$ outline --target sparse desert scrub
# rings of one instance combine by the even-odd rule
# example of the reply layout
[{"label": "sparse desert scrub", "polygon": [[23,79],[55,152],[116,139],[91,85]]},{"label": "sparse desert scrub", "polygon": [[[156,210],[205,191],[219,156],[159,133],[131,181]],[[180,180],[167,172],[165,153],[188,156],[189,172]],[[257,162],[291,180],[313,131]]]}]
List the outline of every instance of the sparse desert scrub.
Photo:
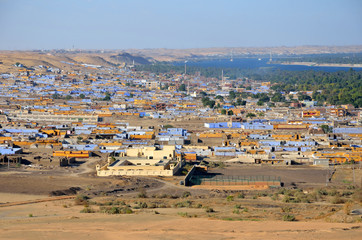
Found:
[{"label": "sparse desert scrub", "polygon": [[331,203],[334,204],[341,204],[345,202],[346,201],[342,198],[338,196],[334,196],[331,200]]},{"label": "sparse desert scrub", "polygon": [[283,221],[295,221],[296,220],[294,215],[290,214],[285,214],[287,215],[283,215]]},{"label": "sparse desert scrub", "polygon": [[230,195],[226,197],[226,200],[230,202],[230,201],[234,201],[234,196]]},{"label": "sparse desert scrub", "polygon": [[179,202],[175,204],[174,205],[175,208],[179,208],[192,207],[193,202],[188,200],[187,201]]},{"label": "sparse desert scrub", "polygon": [[89,197],[84,195],[77,195],[75,199],[74,200],[76,205],[83,205],[88,204]]},{"label": "sparse desert scrub", "polygon": [[82,213],[94,213],[95,212],[91,207],[87,206],[86,206],[79,212]]},{"label": "sparse desert scrub", "polygon": [[343,210],[346,215],[350,215],[352,208],[353,205],[352,202],[349,201],[345,203],[343,207]]},{"label": "sparse desert scrub", "polygon": [[130,214],[134,212],[128,207],[127,206],[123,207],[118,207],[112,206],[114,207],[102,207],[100,208],[100,212],[110,214]]},{"label": "sparse desert scrub", "polygon": [[206,213],[210,213],[215,212],[213,208],[209,207],[206,207],[205,209]]}]

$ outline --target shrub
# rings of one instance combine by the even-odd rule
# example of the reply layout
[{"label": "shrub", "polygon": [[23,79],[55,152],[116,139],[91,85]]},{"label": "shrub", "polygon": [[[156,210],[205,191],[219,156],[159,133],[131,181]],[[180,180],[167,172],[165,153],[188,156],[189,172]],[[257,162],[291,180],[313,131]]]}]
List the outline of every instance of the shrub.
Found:
[{"label": "shrub", "polygon": [[342,196],[349,196],[353,194],[353,192],[349,191],[343,191]]},{"label": "shrub", "polygon": [[164,193],[165,194],[162,194],[158,197],[161,198],[168,198],[168,195]]},{"label": "shrub", "polygon": [[239,204],[238,204],[233,207],[236,209],[242,209],[243,207]]},{"label": "shrub", "polygon": [[78,205],[83,205],[88,204],[89,197],[84,195],[77,195],[75,199],[75,204]]},{"label": "shrub", "polygon": [[319,189],[318,191],[317,189],[317,193],[320,195],[324,196],[328,195],[328,194],[327,190],[323,189]]},{"label": "shrub", "polygon": [[202,204],[198,203],[196,206],[196,208],[202,208]]},{"label": "shrub", "polygon": [[215,212],[213,208],[209,207],[206,207],[205,211],[208,213],[210,213]]},{"label": "shrub", "polygon": [[144,188],[139,188],[138,198],[147,198],[147,196],[146,192]]},{"label": "shrub", "polygon": [[192,195],[191,194],[189,191],[185,191],[182,195],[183,198],[186,198]]},{"label": "shrub", "polygon": [[187,201],[179,202],[174,205],[176,208],[191,207],[192,207],[192,202],[188,200]]},{"label": "shrub", "polygon": [[139,206],[141,209],[148,208],[148,207],[147,203],[143,202],[144,203],[140,202],[139,205]]},{"label": "shrub", "polygon": [[346,202],[343,207],[343,210],[345,214],[349,215],[352,209],[352,202]]},{"label": "shrub", "polygon": [[307,198],[309,202],[313,202],[319,200],[319,195],[315,192],[309,194],[308,193]]},{"label": "shrub", "polygon": [[101,207],[100,211],[104,213],[111,214],[129,214],[134,212],[128,207],[117,207],[113,206],[115,207]]},{"label": "shrub", "polygon": [[283,216],[283,221],[295,221],[296,220],[294,215],[288,214],[284,215]]},{"label": "shrub", "polygon": [[33,217],[33,214],[31,212],[29,215],[28,213],[28,217]]},{"label": "shrub", "polygon": [[161,204],[160,205],[159,203],[158,208],[167,208],[167,205],[163,203]]},{"label": "shrub", "polygon": [[191,216],[187,214],[189,213],[186,212],[178,212],[177,214],[182,217],[186,217],[190,218]]},{"label": "shrub", "polygon": [[79,212],[82,213],[94,213],[95,211],[90,207],[86,206]]},{"label": "shrub", "polygon": [[157,204],[155,203],[151,203],[147,205],[149,206],[146,208],[154,209],[152,208],[157,208]]},{"label": "shrub", "polygon": [[240,193],[236,196],[239,198],[244,199],[245,198],[245,194],[244,193]]},{"label": "shrub", "polygon": [[234,201],[234,196],[230,195],[229,196],[228,195],[226,199],[228,200],[226,201]]},{"label": "shrub", "polygon": [[259,197],[264,197],[268,196],[268,193],[264,192],[260,192],[256,195]]},{"label": "shrub", "polygon": [[331,199],[331,203],[334,204],[340,204],[344,203],[344,199],[339,197],[340,196],[335,196]]},{"label": "shrub", "polygon": [[289,207],[283,207],[281,208],[282,212],[289,213],[291,210],[291,208]]},{"label": "shrub", "polygon": [[333,189],[329,191],[328,194],[330,196],[335,196],[339,194],[339,192],[335,189]]},{"label": "shrub", "polygon": [[286,191],[286,189],[284,188],[279,188],[277,193],[279,194],[283,194],[284,195]]},{"label": "shrub", "polygon": [[302,202],[301,198],[297,197],[294,198],[290,200],[292,201],[290,202],[294,203],[298,203]]},{"label": "shrub", "polygon": [[271,197],[271,199],[275,201],[278,200],[279,200],[279,194],[278,193],[274,193]]},{"label": "shrub", "polygon": [[292,202],[291,201],[292,199],[288,196],[284,196],[283,200],[282,201],[286,203]]},{"label": "shrub", "polygon": [[125,208],[123,208],[122,211],[123,214],[130,214],[134,212],[129,208],[127,207]]},{"label": "shrub", "polygon": [[209,162],[208,165],[208,167],[215,168],[223,168],[225,167],[225,163],[221,161],[212,161],[214,162]]}]

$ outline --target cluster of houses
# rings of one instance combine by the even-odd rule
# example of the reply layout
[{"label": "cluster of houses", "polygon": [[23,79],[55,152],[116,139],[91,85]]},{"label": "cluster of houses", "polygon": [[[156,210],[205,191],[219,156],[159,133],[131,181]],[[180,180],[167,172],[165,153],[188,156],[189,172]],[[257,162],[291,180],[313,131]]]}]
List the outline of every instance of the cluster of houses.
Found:
[{"label": "cluster of houses", "polygon": [[[340,106],[315,106],[315,101],[293,103],[293,106],[260,104],[250,94],[267,93],[271,93],[270,83],[260,83],[249,79],[225,80],[177,74],[158,74],[136,71],[131,68],[107,67],[62,62],[68,66],[74,66],[74,71],[70,72],[45,66],[36,66],[26,69],[22,64],[18,65],[18,72],[10,73],[0,73],[0,149],[1,159],[21,156],[24,152],[31,153],[42,149],[51,153],[49,159],[59,159],[61,165],[72,164],[72,159],[105,156],[107,164],[96,167],[99,176],[120,175],[173,175],[187,162],[195,162],[219,160],[238,163],[299,164],[319,164],[323,165],[362,161],[362,142],[361,111],[350,105]],[[244,99],[246,104],[238,105],[227,97],[234,92],[249,94]],[[206,95],[220,107],[205,105],[200,100]],[[138,123],[148,119],[154,123],[146,127]],[[178,123],[184,127],[172,127],[172,122]],[[197,122],[202,124],[193,126],[188,122]],[[227,114],[223,114],[221,110],[227,110]]]}]

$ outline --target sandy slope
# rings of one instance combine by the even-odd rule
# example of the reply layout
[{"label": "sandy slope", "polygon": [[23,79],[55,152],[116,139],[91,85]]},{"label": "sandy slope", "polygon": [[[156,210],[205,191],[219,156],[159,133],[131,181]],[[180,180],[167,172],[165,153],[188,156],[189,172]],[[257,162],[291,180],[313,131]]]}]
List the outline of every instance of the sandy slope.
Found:
[{"label": "sandy slope", "polygon": [[199,219],[195,218],[191,219],[158,215],[127,215],[115,216],[95,214],[88,214],[78,218],[59,219],[41,218],[31,218],[23,220],[2,221],[0,229],[1,239],[101,239],[215,239],[359,239],[362,234],[361,224],[351,224],[329,223],[309,222],[307,223],[299,222],[232,222],[219,220]]},{"label": "sandy slope", "polygon": [[[349,224],[345,223],[328,223],[319,221],[303,222],[259,221],[228,221],[203,218],[185,218],[169,214],[160,210],[161,214],[157,215],[151,210],[128,215],[110,215],[98,213],[87,214],[78,212],[83,206],[74,206],[70,200],[42,203],[0,208],[0,239],[27,239],[31,240],[46,239],[56,240],[61,239],[133,239],[221,239],[339,239],[359,239],[362,234],[362,223]],[[34,217],[28,217],[31,212]]]}]

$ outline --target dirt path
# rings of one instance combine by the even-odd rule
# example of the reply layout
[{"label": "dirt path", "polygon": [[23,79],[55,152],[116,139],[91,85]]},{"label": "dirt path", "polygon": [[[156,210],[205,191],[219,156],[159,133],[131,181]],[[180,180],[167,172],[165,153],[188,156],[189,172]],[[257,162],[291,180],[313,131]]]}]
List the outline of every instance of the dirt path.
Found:
[{"label": "dirt path", "polygon": [[94,159],[90,158],[88,159],[87,159],[85,163],[79,165],[79,166],[76,172],[71,173],[70,176],[80,176],[84,174],[90,173],[96,170],[94,169],[96,168],[91,167],[91,165],[100,160],[95,158]]},{"label": "dirt path", "polygon": [[56,201],[60,200],[73,199],[76,197],[74,196],[60,196],[58,197],[54,197],[39,199],[24,201],[13,202],[7,203],[0,203],[0,207],[5,207],[21,205],[37,203],[44,202]]}]

